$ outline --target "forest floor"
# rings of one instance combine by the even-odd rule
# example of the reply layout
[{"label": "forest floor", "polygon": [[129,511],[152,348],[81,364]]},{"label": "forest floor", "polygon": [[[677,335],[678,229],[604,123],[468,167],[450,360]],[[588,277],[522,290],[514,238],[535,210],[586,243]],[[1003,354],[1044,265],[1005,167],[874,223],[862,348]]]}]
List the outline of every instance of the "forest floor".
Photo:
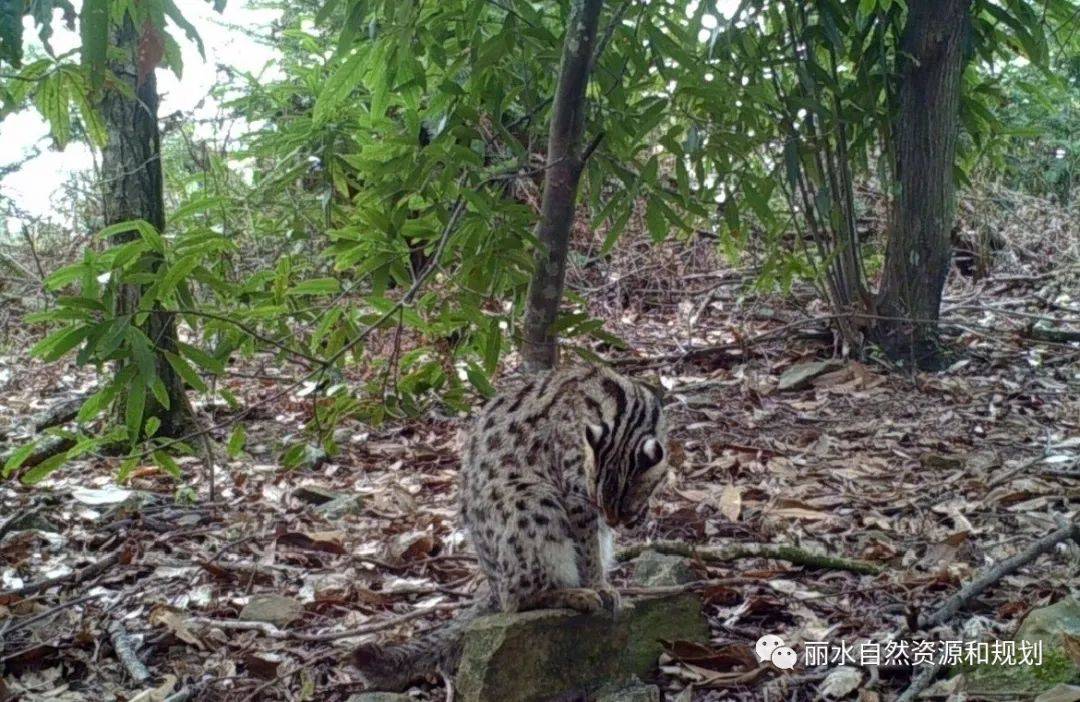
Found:
[{"label": "forest floor", "polygon": [[[611,354],[626,372],[659,379],[667,389],[675,470],[652,512],[646,536],[709,546],[741,542],[784,544],[880,564],[882,573],[871,575],[758,559],[696,565],[702,580],[738,576],[743,584],[704,591],[715,650],[670,656],[660,679],[671,700],[766,700],[858,697],[865,702],[891,699],[910,682],[910,669],[804,667],[787,674],[770,668],[748,674],[742,654],[762,635],[775,633],[791,646],[810,641],[882,641],[937,605],[978,574],[1077,517],[1080,506],[1080,346],[1032,341],[1032,322],[1080,330],[1080,268],[1066,237],[1066,250],[1013,249],[981,280],[952,274],[945,308],[951,357],[947,369],[931,374],[849,359],[830,339],[809,296],[751,294],[742,287],[743,273],[723,269],[698,245],[675,247],[666,258],[632,246],[606,269],[573,271],[572,285],[587,290],[593,309],[634,351]],[[181,462],[192,493],[150,466],[137,470],[123,490],[113,486],[116,460],[95,457],[73,463],[34,489],[0,482],[0,564],[0,700],[88,700],[177,700],[339,700],[358,690],[356,671],[338,661],[356,642],[401,639],[453,614],[478,586],[477,569],[455,520],[456,435],[464,420],[433,415],[425,420],[340,428],[342,453],[320,464],[285,472],[277,464],[278,450],[310,416],[308,399],[288,396],[246,419],[248,452],[218,469],[216,503],[207,504],[205,472],[198,460]],[[943,640],[1008,639],[1027,612],[1077,592],[1080,546],[1062,544],[999,581],[935,632]],[[0,358],[0,425],[21,426],[34,414],[94,384],[94,373],[56,364],[44,366],[15,353]],[[224,382],[247,405],[259,405],[279,387],[270,382],[233,376]],[[360,497],[359,505],[331,515],[318,511],[304,485]],[[255,595],[269,593],[290,599],[270,603],[281,625],[254,625],[241,614]],[[785,372],[808,361],[836,358],[835,367],[794,389],[781,388]],[[411,690],[421,701],[445,698],[445,680]],[[137,684],[138,659],[148,667],[149,678]]]}]

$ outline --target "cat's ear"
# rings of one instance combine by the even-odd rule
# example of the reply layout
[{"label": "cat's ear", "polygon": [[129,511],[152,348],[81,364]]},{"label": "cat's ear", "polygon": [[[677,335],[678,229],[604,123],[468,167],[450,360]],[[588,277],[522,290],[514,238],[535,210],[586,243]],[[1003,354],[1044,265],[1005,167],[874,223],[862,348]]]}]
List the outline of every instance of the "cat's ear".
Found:
[{"label": "cat's ear", "polygon": [[586,423],[586,438],[590,446],[594,452],[598,450],[606,432],[605,426],[591,423]]},{"label": "cat's ear", "polygon": [[656,438],[649,438],[644,443],[641,450],[643,455],[647,461],[647,465],[651,467],[658,464],[663,459],[664,451],[662,444]]}]

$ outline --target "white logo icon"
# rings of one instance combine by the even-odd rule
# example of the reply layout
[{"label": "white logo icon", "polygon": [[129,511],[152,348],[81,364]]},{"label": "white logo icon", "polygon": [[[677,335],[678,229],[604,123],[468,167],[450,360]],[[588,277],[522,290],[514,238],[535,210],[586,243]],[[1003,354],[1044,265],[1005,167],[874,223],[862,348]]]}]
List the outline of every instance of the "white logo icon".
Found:
[{"label": "white logo icon", "polygon": [[772,656],[775,650],[784,646],[783,640],[779,637],[775,635],[765,635],[758,639],[755,649],[760,662],[772,660]]},{"label": "white logo icon", "polygon": [[798,656],[793,649],[785,645],[782,639],[775,635],[765,635],[758,639],[755,650],[760,662],[770,661],[780,670],[792,670],[796,665]]},{"label": "white logo icon", "polygon": [[782,646],[774,649],[771,659],[772,663],[778,668],[782,670],[790,670],[794,668],[797,662],[797,653],[791,648],[786,646]]}]

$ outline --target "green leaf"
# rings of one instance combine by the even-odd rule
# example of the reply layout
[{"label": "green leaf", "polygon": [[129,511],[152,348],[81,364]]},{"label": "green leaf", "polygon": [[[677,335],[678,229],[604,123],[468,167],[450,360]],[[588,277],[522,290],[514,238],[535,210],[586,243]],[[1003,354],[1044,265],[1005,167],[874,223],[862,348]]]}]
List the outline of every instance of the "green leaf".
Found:
[{"label": "green leaf", "polygon": [[196,371],[181,357],[169,351],[165,351],[164,355],[177,374],[190,386],[198,392],[207,392],[208,388]]},{"label": "green leaf", "polygon": [[125,399],[125,423],[131,443],[135,444],[141,436],[142,422],[145,407],[146,393],[146,385],[143,375],[136,375],[128,387],[128,392]]},{"label": "green leaf", "polygon": [[155,416],[151,416],[146,420],[144,427],[144,432],[147,437],[153,437],[160,428],[161,420]]},{"label": "green leaf", "polygon": [[114,382],[101,389],[86,399],[80,409],[75,419],[81,423],[85,423],[96,416],[106,408],[118,391],[117,383]]},{"label": "green leaf", "polygon": [[11,454],[5,462],[3,468],[2,475],[3,479],[8,477],[21,466],[37,447],[36,442],[30,441],[17,449]]},{"label": "green leaf", "polygon": [[301,295],[317,295],[334,294],[340,291],[340,282],[334,278],[318,278],[316,279],[306,280],[299,283],[285,293],[292,296]]},{"label": "green leaf", "polygon": [[367,66],[367,57],[365,53],[359,51],[347,59],[342,65],[337,68],[325,83],[317,98],[313,111],[313,118],[316,124],[323,124],[350,92],[360,83]]},{"label": "green leaf", "polygon": [[51,290],[56,290],[80,279],[91,270],[87,264],[83,263],[77,263],[64,266],[51,273],[44,281],[46,289]]},{"label": "green leaf", "polygon": [[497,392],[490,382],[485,372],[481,369],[473,364],[469,364],[466,370],[467,377],[471,384],[485,397],[493,397]]},{"label": "green leaf", "polygon": [[195,362],[197,365],[213,374],[218,375],[224,373],[224,364],[219,360],[199,349],[183,342],[178,342],[179,349],[183,352],[183,355]]},{"label": "green leaf", "polygon": [[165,472],[176,479],[182,478],[182,471],[180,467],[173,458],[163,451],[154,451],[153,456],[155,464]]},{"label": "green leaf", "polygon": [[196,45],[201,57],[205,60],[205,52],[202,40],[196,29],[183,15],[176,6],[172,0],[161,0],[165,15],[184,31],[185,35]]},{"label": "green leaf", "polygon": [[246,443],[246,432],[243,423],[237,423],[233,428],[227,444],[227,454],[232,459],[236,459],[242,452]]},{"label": "green leaf", "polygon": [[41,481],[64,464],[68,459],[68,452],[64,451],[50,457],[46,459],[39,464],[31,468],[22,476],[21,481],[26,485],[33,485]]},{"label": "green leaf", "polygon": [[649,201],[647,206],[645,219],[647,229],[653,242],[658,243],[662,241],[667,237],[668,231],[668,223],[661,208],[658,204],[659,200],[657,196],[653,196]]},{"label": "green leaf", "polygon": [[63,329],[47,337],[33,346],[30,351],[31,356],[40,357],[44,362],[49,363],[56,361],[88,337],[92,329],[92,325],[79,324],[80,325]]},{"label": "green leaf", "polygon": [[120,465],[117,476],[117,482],[121,483],[125,483],[138,465],[138,460],[136,457],[132,456],[125,459]]},{"label": "green leaf", "polygon": [[103,84],[109,35],[109,0],[83,0],[80,17],[81,54],[83,66],[89,69],[91,89],[95,91]]}]

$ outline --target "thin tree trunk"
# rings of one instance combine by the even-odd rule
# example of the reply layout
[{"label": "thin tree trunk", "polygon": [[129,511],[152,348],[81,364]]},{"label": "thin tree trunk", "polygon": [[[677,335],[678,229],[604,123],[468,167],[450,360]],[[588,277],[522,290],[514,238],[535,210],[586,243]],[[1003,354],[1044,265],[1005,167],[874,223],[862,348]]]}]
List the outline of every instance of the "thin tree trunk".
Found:
[{"label": "thin tree trunk", "polygon": [[898,194],[890,214],[889,237],[877,310],[881,318],[875,325],[874,336],[890,357],[928,368],[938,362],[937,325],[942,293],[951,257],[950,232],[953,223],[955,199],[954,170],[961,80],[970,25],[969,11],[971,0],[910,0],[908,19],[901,42],[901,80],[899,90],[899,111],[896,125]]},{"label": "thin tree trunk", "polygon": [[557,339],[552,327],[556,319],[563,292],[570,231],[573,223],[578,186],[586,155],[582,153],[586,93],[602,0],[572,0],[554,102],[550,128],[541,215],[536,231],[538,246],[534,258],[534,273],[530,284],[523,334],[522,354],[527,370],[534,371],[550,369],[557,363]]},{"label": "thin tree trunk", "polygon": [[[115,44],[125,59],[110,61],[109,67],[115,75],[134,95],[134,99],[115,89],[106,88],[101,99],[100,107],[108,135],[108,141],[102,152],[101,164],[104,220],[106,226],[135,219],[144,219],[162,233],[165,226],[160,139],[157,117],[159,99],[153,69],[139,83],[135,57],[140,34],[128,18],[112,35]],[[155,346],[156,374],[164,384],[170,401],[168,407],[163,406],[152,393],[147,393],[143,421],[155,416],[161,423],[157,435],[179,437],[192,428],[191,411],[182,381],[162,352],[177,352],[176,324],[173,315],[157,308],[148,313],[140,328]],[[128,315],[135,324],[142,292],[140,284],[124,284],[117,292],[117,316]],[[138,238],[138,233],[133,230],[116,235],[116,241],[128,241]],[[149,271],[156,271],[161,262],[148,256],[143,264]],[[116,410],[122,419],[124,412],[124,398],[121,394]]]}]

